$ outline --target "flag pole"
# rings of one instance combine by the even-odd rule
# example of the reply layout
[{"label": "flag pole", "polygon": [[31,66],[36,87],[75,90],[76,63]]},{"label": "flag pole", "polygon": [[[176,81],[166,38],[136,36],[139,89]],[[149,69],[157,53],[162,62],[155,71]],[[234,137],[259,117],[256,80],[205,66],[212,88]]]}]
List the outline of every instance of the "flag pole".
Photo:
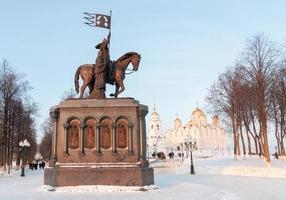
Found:
[{"label": "flag pole", "polygon": [[111,22],[112,14],[112,10],[110,10],[110,21],[109,25],[110,23],[109,32],[110,36],[109,41],[109,55],[110,53],[110,46],[111,32]]}]

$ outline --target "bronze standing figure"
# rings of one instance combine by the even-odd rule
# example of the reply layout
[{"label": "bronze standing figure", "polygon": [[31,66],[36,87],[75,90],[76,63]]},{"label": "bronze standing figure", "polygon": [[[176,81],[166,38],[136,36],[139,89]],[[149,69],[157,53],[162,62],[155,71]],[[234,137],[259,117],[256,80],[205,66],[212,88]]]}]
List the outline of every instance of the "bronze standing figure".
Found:
[{"label": "bronze standing figure", "polygon": [[99,49],[97,57],[95,63],[94,69],[94,73],[93,74],[95,78],[95,82],[94,87],[92,93],[94,98],[99,99],[105,98],[106,72],[107,74],[108,67],[110,60],[109,51],[109,47],[108,47],[110,39],[110,32],[106,40],[105,37],[102,42],[97,45],[96,44],[96,49]]}]

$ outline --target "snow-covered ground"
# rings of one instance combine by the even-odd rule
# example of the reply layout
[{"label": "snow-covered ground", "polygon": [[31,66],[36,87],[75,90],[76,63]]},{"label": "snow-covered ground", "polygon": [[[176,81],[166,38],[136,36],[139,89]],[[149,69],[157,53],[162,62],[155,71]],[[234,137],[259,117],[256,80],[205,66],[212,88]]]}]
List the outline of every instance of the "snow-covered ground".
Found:
[{"label": "snow-covered ground", "polygon": [[[232,157],[227,158],[194,158],[194,164],[196,167],[196,173],[199,174],[225,175],[239,176],[258,177],[281,178],[286,178],[286,160],[276,160],[278,159],[272,160],[271,167],[265,167],[263,159],[256,157],[247,158],[234,161]],[[190,171],[190,160],[186,159],[181,166],[181,170],[177,170],[178,173],[186,173]]]},{"label": "snow-covered ground", "polygon": [[[57,199],[66,200],[72,199],[81,200],[98,199],[102,200],[109,199],[117,200],[122,199],[126,200],[131,199],[146,200],[144,199],[181,200],[187,199],[190,200],[228,200],[282,200],[286,199],[286,177],[285,173],[286,165],[286,161],[273,161],[273,167],[266,169],[263,165],[263,161],[258,158],[236,161],[230,158],[212,158],[204,159],[196,157],[194,161],[196,173],[194,176],[189,174],[189,160],[185,160],[183,163],[178,159],[154,162],[151,163],[155,170],[155,183],[158,188],[154,187],[147,191],[139,191],[135,188],[131,189],[124,187],[89,186],[56,188],[56,191],[47,191],[51,188],[42,185],[43,181],[43,170],[31,171],[26,169],[26,177],[20,177],[18,171],[8,176],[0,176],[0,200],[30,200],[34,199],[49,200]],[[266,178],[269,174],[274,167],[275,175],[271,175],[272,178]],[[260,177],[250,177],[254,174]],[[244,173],[249,173],[246,177]]]}]

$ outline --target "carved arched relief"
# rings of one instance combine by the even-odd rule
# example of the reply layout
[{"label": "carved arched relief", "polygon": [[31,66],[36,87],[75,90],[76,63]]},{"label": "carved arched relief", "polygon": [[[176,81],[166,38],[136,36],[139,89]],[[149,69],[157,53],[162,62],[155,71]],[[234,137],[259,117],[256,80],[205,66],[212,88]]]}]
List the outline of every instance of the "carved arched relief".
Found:
[{"label": "carved arched relief", "polygon": [[111,148],[111,135],[112,133],[111,122],[107,119],[102,122],[101,133],[101,146],[103,149],[107,149]]},{"label": "carved arched relief", "polygon": [[126,148],[127,146],[127,139],[128,131],[127,122],[124,120],[120,120],[118,123],[118,127],[117,131],[118,135],[118,148]]},{"label": "carved arched relief", "polygon": [[77,120],[73,120],[70,122],[69,133],[69,148],[71,149],[75,149],[79,148],[79,140],[80,136],[79,138],[80,130],[80,122]]},{"label": "carved arched relief", "polygon": [[85,148],[90,149],[94,149],[95,147],[95,140],[96,134],[95,129],[96,131],[95,123],[96,125],[95,121],[91,120],[88,120],[86,124],[85,137]]}]

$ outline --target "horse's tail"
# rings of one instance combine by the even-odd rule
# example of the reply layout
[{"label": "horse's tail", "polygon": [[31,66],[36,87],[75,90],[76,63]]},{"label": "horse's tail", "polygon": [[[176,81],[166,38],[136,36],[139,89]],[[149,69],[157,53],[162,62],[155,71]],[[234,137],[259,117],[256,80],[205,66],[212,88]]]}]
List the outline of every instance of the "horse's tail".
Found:
[{"label": "horse's tail", "polygon": [[77,95],[79,92],[79,78],[81,67],[82,66],[78,67],[77,71],[76,71],[74,80],[75,84],[75,88]]}]

